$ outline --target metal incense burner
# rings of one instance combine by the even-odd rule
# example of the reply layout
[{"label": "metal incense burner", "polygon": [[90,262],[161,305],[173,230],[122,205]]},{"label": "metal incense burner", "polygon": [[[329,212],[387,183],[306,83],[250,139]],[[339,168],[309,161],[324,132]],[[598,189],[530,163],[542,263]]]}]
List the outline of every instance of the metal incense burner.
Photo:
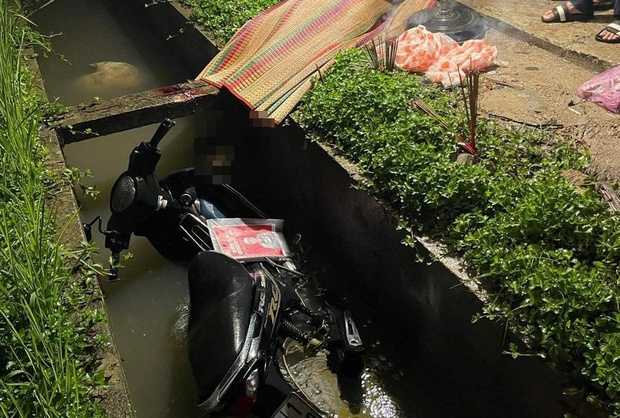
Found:
[{"label": "metal incense burner", "polygon": [[407,29],[421,25],[425,26],[430,32],[443,32],[459,43],[463,42],[470,39],[480,39],[484,37],[486,30],[483,20],[476,11],[468,7],[458,4],[453,0],[438,0],[438,6],[433,8],[423,10],[413,14],[408,18],[407,25]]}]

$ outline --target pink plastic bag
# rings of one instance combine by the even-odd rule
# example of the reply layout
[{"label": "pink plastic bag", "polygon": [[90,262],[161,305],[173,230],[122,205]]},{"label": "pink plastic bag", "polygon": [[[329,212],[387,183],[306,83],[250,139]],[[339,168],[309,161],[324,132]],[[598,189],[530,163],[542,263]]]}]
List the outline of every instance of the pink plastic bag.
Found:
[{"label": "pink plastic bag", "polygon": [[440,82],[446,87],[460,84],[465,77],[465,73],[473,71],[482,71],[494,64],[497,54],[497,49],[490,46],[486,40],[469,40],[460,45],[443,33],[431,33],[424,26],[420,25],[404,32],[400,37],[395,61],[396,65],[403,69],[414,72],[425,72],[430,79],[435,82]]},{"label": "pink plastic bag", "polygon": [[457,43],[446,35],[440,33],[436,34],[427,31],[425,27],[421,25],[404,32],[399,38],[398,48],[395,61],[396,65],[403,69],[414,72],[424,72],[442,55],[458,47]]},{"label": "pink plastic bag", "polygon": [[602,73],[581,85],[577,91],[577,95],[582,98],[592,101],[602,106],[608,110],[616,113],[620,112],[620,65]]}]

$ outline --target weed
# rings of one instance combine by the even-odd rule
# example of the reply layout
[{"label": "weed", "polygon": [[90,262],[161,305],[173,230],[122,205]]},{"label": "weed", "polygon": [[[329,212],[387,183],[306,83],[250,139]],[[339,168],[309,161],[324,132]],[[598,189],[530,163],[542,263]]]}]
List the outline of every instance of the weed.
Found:
[{"label": "weed", "polygon": [[[343,152],[358,165],[368,190],[390,202],[401,213],[401,227],[439,239],[465,259],[473,275],[479,277],[496,296],[484,309],[483,316],[492,320],[507,321],[530,338],[529,352],[519,352],[514,346],[505,349],[514,356],[533,355],[548,358],[568,370],[576,386],[589,394],[588,398],[620,415],[620,286],[617,279],[620,262],[620,214],[611,212],[595,191],[587,189],[581,194],[560,175],[567,169],[584,170],[589,156],[575,151],[550,132],[531,128],[510,128],[476,117],[475,80],[469,80],[469,95],[458,97],[455,92],[441,90],[415,76],[400,72],[382,73],[364,67],[364,52],[352,50],[342,54],[303,100],[296,117],[309,130]],[[458,113],[456,103],[462,100],[466,103],[465,123],[469,131],[469,144],[477,153],[477,164],[457,164],[451,157],[458,148],[457,141],[452,140],[463,125],[463,115]],[[409,106],[412,101],[423,106]]]},{"label": "weed", "polygon": [[223,46],[236,32],[241,27],[250,19],[262,11],[280,2],[280,0],[183,0],[181,2],[186,5],[192,7],[192,18],[200,23],[212,37],[215,42],[219,46]]},{"label": "weed", "polygon": [[104,319],[96,312],[85,308],[92,296],[84,282],[73,277],[67,262],[69,255],[55,238],[54,220],[46,206],[46,197],[54,183],[42,164],[45,153],[39,141],[38,130],[43,117],[42,97],[34,85],[33,76],[26,70],[24,50],[34,38],[17,1],[4,1],[0,11],[0,174],[0,277],[0,410],[4,416],[71,417],[104,416],[101,406],[93,402],[93,389],[104,384],[102,373],[95,371],[97,362],[92,356],[98,346],[105,342],[89,338],[86,332]]}]

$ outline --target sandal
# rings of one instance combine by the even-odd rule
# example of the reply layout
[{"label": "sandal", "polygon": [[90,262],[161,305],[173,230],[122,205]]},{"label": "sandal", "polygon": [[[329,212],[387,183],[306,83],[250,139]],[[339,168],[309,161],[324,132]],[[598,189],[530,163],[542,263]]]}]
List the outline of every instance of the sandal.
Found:
[{"label": "sandal", "polygon": [[614,5],[614,0],[601,0],[603,1],[595,2],[593,4],[593,11],[604,11],[608,10],[613,9]]},{"label": "sandal", "polygon": [[553,18],[546,20],[541,17],[542,23],[554,23],[558,22],[560,23],[576,21],[585,21],[590,19],[590,17],[582,13],[570,13],[567,4],[562,4],[564,5],[554,7],[551,11],[553,12]]},{"label": "sandal", "polygon": [[[620,43],[620,20],[616,20],[608,25],[595,36],[595,39],[600,42],[613,44]],[[606,31],[619,36],[612,39],[606,39],[602,37],[602,32]]]},{"label": "sandal", "polygon": [[[600,12],[606,10],[610,10],[614,8],[614,0],[603,0],[599,1],[596,1],[592,3],[592,9],[596,12]],[[562,1],[566,1],[564,0],[559,0]]]},{"label": "sandal", "polygon": [[[614,5],[614,0],[602,0],[597,2],[593,2],[592,10],[595,11],[604,11],[608,10],[613,9]],[[560,1],[564,1],[566,0],[562,0]]]}]

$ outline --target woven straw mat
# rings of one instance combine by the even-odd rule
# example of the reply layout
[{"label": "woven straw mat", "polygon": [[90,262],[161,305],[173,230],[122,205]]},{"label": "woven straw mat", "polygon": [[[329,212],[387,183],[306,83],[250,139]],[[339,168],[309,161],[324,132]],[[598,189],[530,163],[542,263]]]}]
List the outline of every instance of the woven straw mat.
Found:
[{"label": "woven straw mat", "polygon": [[329,66],[336,53],[341,49],[362,44],[379,35],[397,36],[405,30],[406,20],[412,13],[435,5],[436,0],[406,0],[396,6],[385,0],[288,0],[267,9],[245,24],[230,40],[197,77],[219,88],[225,87],[252,109],[267,112],[269,117],[279,122],[291,111],[311,85],[311,79]]}]

